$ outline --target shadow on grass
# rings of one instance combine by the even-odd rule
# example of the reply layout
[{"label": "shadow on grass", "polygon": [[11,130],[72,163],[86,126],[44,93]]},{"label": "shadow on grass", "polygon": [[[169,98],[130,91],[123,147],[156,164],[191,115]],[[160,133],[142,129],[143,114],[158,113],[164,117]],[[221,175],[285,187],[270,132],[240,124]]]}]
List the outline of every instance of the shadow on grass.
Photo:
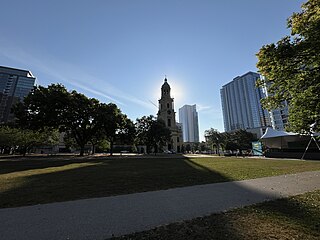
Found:
[{"label": "shadow on grass", "polygon": [[[319,239],[320,225],[320,211],[319,207],[320,199],[320,192],[311,192],[300,196],[276,200],[262,203],[240,209],[233,210],[223,213],[213,214],[209,216],[196,218],[191,220],[161,226],[148,231],[139,232],[111,239],[129,239],[133,240],[144,239],[189,240],[200,239],[198,240],[207,239],[236,240],[241,239],[245,240],[258,239]],[[310,196],[317,196],[310,200]]]},{"label": "shadow on grass", "polygon": [[14,155],[0,156],[0,175],[3,174],[11,173],[29,170],[49,168],[50,167],[57,167],[66,165],[74,163],[78,163],[92,159],[95,157],[87,156],[83,157],[79,157],[79,155],[65,154],[60,154],[58,155],[28,155],[24,157],[19,155]]},{"label": "shadow on grass", "polygon": [[[13,177],[8,180],[12,187],[1,192],[0,203],[0,207],[11,207],[72,200],[96,197],[100,197],[149,191],[179,187],[201,184],[219,182],[231,181],[233,180],[200,165],[195,166],[195,164],[187,158],[182,156],[171,158],[159,157],[128,158],[116,157],[104,157],[58,160],[53,161],[49,159],[39,160],[7,161],[0,162],[1,167],[0,174],[10,173]],[[49,172],[41,171],[26,175],[20,175],[15,178],[13,175],[25,170],[50,168],[59,167],[57,171],[52,170]],[[77,168],[68,169],[70,164],[79,164]],[[19,184],[14,183],[15,180],[19,180]]]},{"label": "shadow on grass", "polygon": [[[316,233],[320,239],[320,209],[319,205],[320,201],[320,194],[307,193],[306,197],[300,196],[293,198],[286,198],[260,204],[253,208],[257,210],[262,214],[267,215],[271,218],[278,218],[282,219],[288,223],[293,226],[299,226],[307,231],[307,232]],[[313,197],[315,194],[315,200]]]},{"label": "shadow on grass", "polygon": [[[90,198],[111,196],[125,194],[166,189],[187,186],[202,184],[232,181],[235,180],[213,170],[203,166],[185,157],[163,158],[159,156],[157,157],[127,158],[118,157],[110,158],[102,157],[77,159],[61,161],[45,161],[39,164],[35,161],[43,161],[39,160],[26,162],[25,166],[22,164],[16,168],[18,172],[29,169],[42,169],[50,167],[62,167],[57,171],[23,176],[19,177],[19,184],[9,183],[12,187],[0,192],[0,208],[13,207]],[[172,230],[170,225],[166,226],[166,233],[161,232],[158,239],[212,239],[213,237],[217,239],[242,239],[246,231],[240,227],[234,222],[224,215],[221,215],[219,220],[207,218],[204,223],[200,218],[198,225],[192,222],[183,223],[181,227],[174,225]],[[283,215],[287,214],[288,218],[295,221],[305,214],[302,206],[298,208],[303,212],[297,212],[292,215],[292,210],[287,212],[281,207],[278,209],[274,207],[265,210],[276,212]],[[232,186],[234,191],[243,193],[250,199],[251,196],[257,196],[261,198],[266,198],[265,193],[244,189],[241,185],[234,183]],[[67,169],[62,168],[74,163],[79,164],[79,168]],[[14,165],[9,168],[13,175],[16,171]],[[136,239],[143,239],[139,232]],[[171,232],[176,228],[177,232]],[[151,233],[146,233],[147,237]],[[146,237],[145,239],[155,239]],[[14,181],[13,177],[10,181]]]}]

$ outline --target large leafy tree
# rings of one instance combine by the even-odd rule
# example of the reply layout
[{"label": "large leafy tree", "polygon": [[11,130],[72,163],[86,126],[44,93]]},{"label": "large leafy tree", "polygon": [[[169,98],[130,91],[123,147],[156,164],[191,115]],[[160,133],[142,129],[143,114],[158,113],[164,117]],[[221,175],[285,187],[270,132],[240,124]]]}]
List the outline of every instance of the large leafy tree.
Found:
[{"label": "large leafy tree", "polygon": [[41,86],[36,86],[25,99],[24,102],[17,105],[14,110],[17,118],[17,124],[21,127],[38,130],[59,128],[60,132],[65,132],[65,138],[68,143],[76,143],[80,148],[80,155],[83,155],[86,144],[92,143],[94,153],[95,146],[107,140],[110,144],[110,149],[112,154],[113,144],[120,135],[124,143],[132,143],[134,136],[134,126],[131,120],[114,104],[99,103],[99,101],[93,98],[89,98],[82,94],[75,91],[68,92],[65,87],[59,84],[52,84],[46,88]]},{"label": "large leafy tree", "polygon": [[159,148],[160,147],[164,145],[171,140],[171,133],[169,129],[168,129],[163,121],[159,119],[157,120],[154,116],[150,115],[151,116],[143,116],[142,118],[138,119],[137,118],[136,127],[138,142],[140,144],[145,144],[147,147],[147,151],[149,154],[152,147],[154,149],[154,153],[158,152]]},{"label": "large leafy tree", "polygon": [[144,116],[139,119],[136,120],[136,126],[137,140],[136,140],[138,144],[145,145],[146,145],[147,150],[146,148],[147,153],[150,153],[151,144],[149,138],[149,134],[153,120],[154,122],[155,120],[154,116],[150,115],[151,116]]},{"label": "large leafy tree", "polygon": [[216,129],[212,128],[210,129],[205,131],[205,136],[206,142],[210,145],[211,149],[212,150],[213,150],[212,147],[215,147],[216,151],[216,152],[218,155],[220,151],[219,150],[222,143],[223,145],[223,138],[222,134]]},{"label": "large leafy tree", "polygon": [[85,145],[93,139],[98,132],[99,128],[101,124],[96,116],[98,111],[99,104],[98,100],[92,98],[88,98],[84,95],[76,92],[77,91],[72,91],[68,97],[68,102],[65,106],[65,110],[59,120],[61,129],[74,138],[80,148],[80,155],[82,156],[84,153]]},{"label": "large leafy tree", "polygon": [[251,133],[241,129],[233,132],[227,132],[221,133],[217,130],[213,128],[210,129],[205,131],[205,135],[206,141],[209,145],[211,149],[215,148],[217,153],[219,153],[219,148],[223,148],[227,150],[246,150],[251,148],[251,143],[256,140],[256,137]]},{"label": "large leafy tree", "polygon": [[[287,101],[289,105],[289,122],[288,129],[292,131],[301,132],[307,132],[309,129],[309,125],[320,119],[320,21],[320,0],[310,0],[302,5],[302,11],[298,13],[294,13],[288,20],[288,26],[291,30],[291,35],[283,38],[275,44],[273,43],[262,47],[258,53],[258,61],[257,66],[260,72],[265,78],[260,81],[259,85],[268,87],[269,96],[262,101],[263,106],[269,110],[282,106],[283,102]],[[319,124],[316,130],[320,130]]]},{"label": "large leafy tree", "polygon": [[57,128],[61,126],[61,122],[64,118],[67,110],[67,106],[70,100],[70,94],[64,86],[59,84],[52,84],[47,87],[37,86],[25,97],[23,102],[19,102],[13,109],[16,117],[16,122],[19,127],[31,129]]},{"label": "large leafy tree", "polygon": [[24,100],[24,102],[17,105],[14,110],[17,118],[17,125],[28,129],[39,130],[59,128],[60,131],[65,132],[68,138],[72,137],[80,148],[80,155],[84,154],[85,145],[93,139],[99,131],[99,129],[102,125],[98,116],[100,108],[98,100],[92,98],[88,98],[84,95],[76,92],[77,91],[68,92],[65,87],[59,84],[53,84],[47,87],[37,86],[31,92]]},{"label": "large leafy tree", "polygon": [[50,145],[57,144],[59,140],[59,134],[57,130],[46,129],[46,131],[43,131],[17,128],[5,126],[0,126],[0,145],[3,150],[6,147],[10,148],[14,148],[18,147],[20,153],[25,156],[28,151],[33,147],[39,145]]},{"label": "large leafy tree", "polygon": [[133,124],[131,120],[124,114],[121,111],[116,105],[112,103],[106,104],[100,104],[97,119],[101,124],[101,128],[100,130],[104,137],[109,141],[110,145],[110,153],[112,156],[113,152],[114,143],[118,140],[122,140],[121,143],[125,143],[129,144],[133,142],[132,134],[134,134],[134,128],[132,129]]}]

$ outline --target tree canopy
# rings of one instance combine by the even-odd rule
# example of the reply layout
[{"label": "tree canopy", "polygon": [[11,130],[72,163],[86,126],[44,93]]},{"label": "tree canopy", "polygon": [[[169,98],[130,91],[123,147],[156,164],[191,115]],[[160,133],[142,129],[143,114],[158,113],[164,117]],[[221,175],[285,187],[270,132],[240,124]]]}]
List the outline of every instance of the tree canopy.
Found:
[{"label": "tree canopy", "polygon": [[212,147],[214,146],[216,149],[216,153],[219,154],[219,151],[220,147],[223,143],[223,135],[216,129],[212,128],[210,129],[205,131],[205,136],[206,142],[210,144],[211,148]]},{"label": "tree canopy", "polygon": [[136,121],[136,127],[137,133],[138,143],[147,145],[147,152],[149,153],[151,149],[152,147],[155,153],[164,145],[171,140],[171,133],[169,129],[165,125],[164,121],[157,119],[153,116],[152,115],[148,116],[144,116]]},{"label": "tree canopy", "polygon": [[251,133],[241,129],[233,132],[227,132],[221,133],[215,129],[211,128],[211,129],[205,131],[205,134],[206,142],[215,147],[217,151],[218,154],[219,152],[219,148],[222,147],[226,150],[247,150],[252,148],[252,142],[257,140],[257,138]]},{"label": "tree canopy", "polygon": [[59,84],[53,84],[47,87],[37,86],[31,92],[24,100],[24,102],[18,104],[14,109],[17,120],[16,122],[18,126],[33,130],[54,129],[58,128],[61,132],[65,132],[65,136],[69,143],[75,142],[80,148],[80,155],[84,154],[85,145],[90,143],[94,146],[99,143],[107,139],[110,143],[112,152],[113,143],[117,135],[127,136],[127,139],[132,139],[132,127],[133,123],[128,119],[126,115],[122,114],[116,105],[111,103],[110,104],[100,103],[97,99],[89,98],[82,94],[75,91],[68,92],[65,87]]},{"label": "tree canopy", "polygon": [[[294,13],[288,20],[288,26],[291,30],[290,36],[286,36],[278,42],[263,46],[257,54],[258,60],[257,66],[260,73],[266,78],[260,79],[259,86],[266,86],[268,90],[268,97],[262,100],[262,104],[266,109],[271,110],[282,106],[283,102],[287,101],[289,108],[289,121],[287,129],[296,132],[309,132],[309,125],[320,119],[320,22],[320,0],[310,0],[302,5],[302,11],[298,13]],[[319,124],[316,130],[320,130]]]},{"label": "tree canopy", "polygon": [[59,143],[59,134],[57,130],[46,129],[45,131],[38,131],[34,130],[17,128],[6,126],[0,126],[0,148],[1,150],[7,147],[13,149],[15,152],[16,148],[21,154],[25,155],[32,147],[42,145],[53,145]]}]

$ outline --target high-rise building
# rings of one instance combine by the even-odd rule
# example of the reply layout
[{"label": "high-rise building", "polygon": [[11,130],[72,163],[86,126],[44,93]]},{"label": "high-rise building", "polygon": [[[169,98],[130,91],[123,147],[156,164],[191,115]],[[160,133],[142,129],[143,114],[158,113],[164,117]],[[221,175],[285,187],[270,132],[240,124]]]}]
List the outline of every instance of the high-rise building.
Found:
[{"label": "high-rise building", "polygon": [[[289,112],[287,100],[282,102],[282,107],[277,109],[275,109],[269,112],[272,128],[276,130],[284,131],[287,123],[288,121]],[[269,94],[267,90],[267,86],[266,85],[263,89],[265,95],[267,98]],[[263,75],[262,78],[264,78]]]},{"label": "high-rise building", "polygon": [[35,82],[35,78],[30,71],[17,69],[6,67],[0,66],[0,123],[3,123],[13,121],[14,117],[13,113],[11,113],[11,109],[13,105],[19,101],[22,101],[24,97],[26,97],[33,88]]},{"label": "high-rise building", "polygon": [[251,132],[255,133],[259,138],[263,133],[264,129],[269,126],[271,126],[271,122],[269,113],[267,110],[263,109],[259,101],[266,96],[262,88],[256,88],[256,80],[260,78],[259,73],[249,72],[241,76],[236,77],[230,82],[222,87],[220,91],[221,97],[224,125],[225,131],[232,131],[240,129],[244,129]]},{"label": "high-rise building", "polygon": [[171,88],[167,81],[165,77],[164,82],[164,83],[161,88],[161,98],[159,101],[159,110],[157,115],[159,119],[161,119],[165,122],[166,126],[170,129],[171,133],[171,141],[167,144],[166,149],[172,151],[179,152],[181,151],[182,143],[182,133],[180,125],[176,123],[174,107],[174,100],[171,96],[170,91],[171,93]]},{"label": "high-rise building", "polygon": [[272,128],[280,131],[284,131],[287,123],[288,121],[288,115],[289,115],[288,111],[288,106],[287,102],[284,102],[282,108],[276,109],[269,112],[271,120],[272,126]]},{"label": "high-rise building", "polygon": [[182,125],[183,141],[186,142],[199,142],[199,135],[198,118],[198,114],[196,110],[196,105],[184,105],[183,107],[179,109],[179,121]]}]

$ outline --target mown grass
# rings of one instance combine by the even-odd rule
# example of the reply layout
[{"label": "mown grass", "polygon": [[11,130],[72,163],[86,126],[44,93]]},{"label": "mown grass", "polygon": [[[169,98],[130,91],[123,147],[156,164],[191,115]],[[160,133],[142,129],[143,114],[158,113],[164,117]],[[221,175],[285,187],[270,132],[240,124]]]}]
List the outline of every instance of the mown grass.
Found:
[{"label": "mown grass", "polygon": [[320,239],[320,190],[289,198],[280,199],[234,210],[224,213],[216,214],[187,221],[162,226],[151,230],[119,237],[113,239],[129,239],[133,240],[138,239],[155,239],[159,240],[163,239],[170,240],[187,240],[226,239],[230,240],[241,239],[245,240],[260,239],[278,239],[282,240],[293,239],[316,240]]},{"label": "mown grass", "polygon": [[320,170],[320,162],[314,161],[298,161],[242,158],[210,158],[190,158],[173,156],[169,158],[160,157],[141,157],[137,158],[123,157],[87,157],[81,158],[69,156],[69,157],[18,158],[10,159],[1,158],[0,163],[0,208],[21,206],[96,197],[100,197],[164,189],[194,185],[239,180],[307,171]]}]

